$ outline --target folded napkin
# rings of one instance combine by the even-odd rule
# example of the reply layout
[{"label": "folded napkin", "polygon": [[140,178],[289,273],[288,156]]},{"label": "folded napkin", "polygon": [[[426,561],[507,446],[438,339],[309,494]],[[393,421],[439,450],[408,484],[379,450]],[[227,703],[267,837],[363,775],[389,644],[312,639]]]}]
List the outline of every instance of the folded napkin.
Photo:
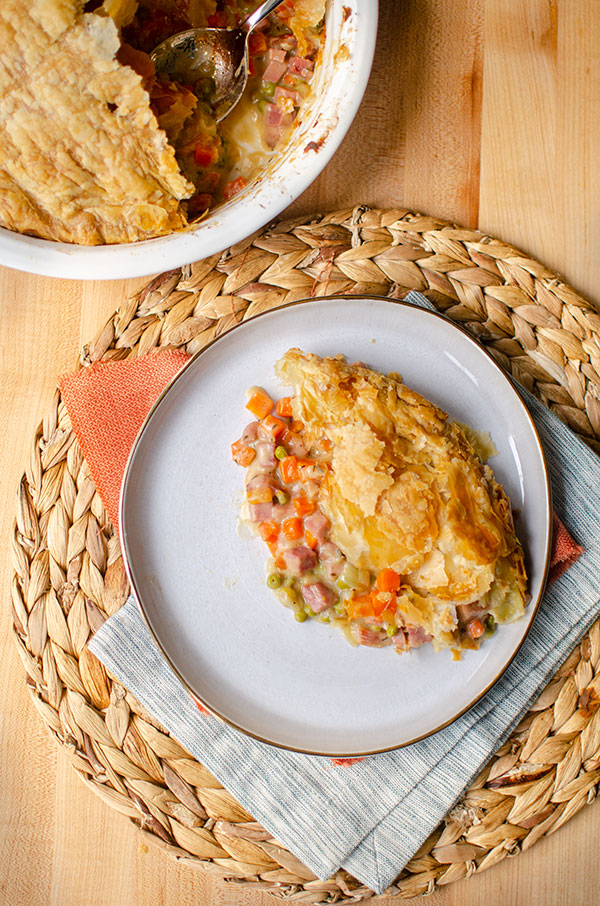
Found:
[{"label": "folded napkin", "polygon": [[[548,587],[528,637],[505,674],[473,708],[448,727],[425,740],[396,751],[362,759],[327,759],[283,751],[252,740],[200,711],[162,658],[132,598],[100,628],[89,647],[190,753],[207,766],[240,803],[323,880],[341,866],[375,891],[382,893],[458,799],[463,790],[501,744],[596,617],[600,605],[597,581],[600,570],[600,461],[567,427],[525,391],[521,391],[539,430],[548,462],[557,517],[554,555],[555,581]],[[121,474],[110,451],[124,462],[132,437],[124,444],[121,427],[125,414],[150,408],[147,398],[141,406],[135,361],[94,366],[62,380],[63,397],[99,490],[113,488],[109,511],[114,518],[114,482]],[[411,292],[409,302],[431,307],[424,297]],[[112,392],[105,400],[103,373]],[[102,435],[104,452],[98,456],[98,434]],[[118,374],[125,365],[129,369],[122,379]],[[564,526],[577,536],[575,543]],[[172,371],[180,362],[170,361]]]}]

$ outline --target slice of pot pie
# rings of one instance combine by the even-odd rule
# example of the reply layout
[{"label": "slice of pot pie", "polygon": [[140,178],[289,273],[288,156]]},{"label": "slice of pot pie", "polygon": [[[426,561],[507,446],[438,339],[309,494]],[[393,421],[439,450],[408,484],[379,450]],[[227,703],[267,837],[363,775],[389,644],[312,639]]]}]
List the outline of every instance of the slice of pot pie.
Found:
[{"label": "slice of pot pie", "polygon": [[87,245],[145,240],[188,227],[215,206],[241,191],[289,136],[309,90],[323,35],[324,0],[285,0],[262,29],[250,35],[250,77],[245,95],[233,114],[218,125],[204,95],[205,83],[190,87],[157,77],[149,53],[168,36],[195,26],[232,27],[241,21],[253,7],[244,0],[2,0],[0,7],[0,131],[0,227],[44,238]]},{"label": "slice of pot pie", "polygon": [[385,376],[360,364],[347,364],[341,356],[323,358],[291,348],[275,366],[282,383],[294,388],[294,395],[275,402],[260,388],[251,389],[247,406],[255,417],[232,447],[233,459],[246,468],[246,517],[270,547],[267,582],[301,622],[312,617],[338,625],[353,643],[374,646],[393,645],[399,652],[431,642],[435,649],[475,648],[501,624],[522,617],[527,600],[526,577],[522,548],[516,536],[509,499],[464,433],[442,410],[403,384],[396,374]]}]

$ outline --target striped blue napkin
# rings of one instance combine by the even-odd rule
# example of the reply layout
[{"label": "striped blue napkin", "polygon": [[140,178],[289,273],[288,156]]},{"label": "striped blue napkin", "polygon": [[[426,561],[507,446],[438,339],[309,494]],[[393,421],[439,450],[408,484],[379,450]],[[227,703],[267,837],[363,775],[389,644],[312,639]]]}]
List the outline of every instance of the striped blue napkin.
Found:
[{"label": "striped blue napkin", "polygon": [[[370,757],[350,766],[327,759],[283,751],[251,739],[199,711],[156,647],[133,597],[99,629],[89,647],[108,669],[193,756],[202,762],[256,819],[320,878],[326,879],[341,866],[379,894],[392,883],[406,863],[457,801],[464,789],[505,739],[600,612],[600,461],[574,434],[526,391],[520,391],[535,421],[543,443],[551,476],[554,510],[585,551],[575,564],[547,589],[528,637],[507,671],[480,702],[451,725],[424,740],[400,750]],[[410,293],[407,301],[430,308],[430,303],[418,293]]]}]

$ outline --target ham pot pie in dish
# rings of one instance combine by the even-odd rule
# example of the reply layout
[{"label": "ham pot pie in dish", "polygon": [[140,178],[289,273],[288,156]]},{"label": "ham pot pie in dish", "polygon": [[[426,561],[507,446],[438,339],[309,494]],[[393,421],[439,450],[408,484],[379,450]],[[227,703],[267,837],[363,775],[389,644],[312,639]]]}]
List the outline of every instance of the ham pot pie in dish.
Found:
[{"label": "ham pot pie in dish", "polygon": [[275,365],[276,375],[295,392],[275,403],[261,388],[251,388],[247,408],[256,416],[231,449],[236,462],[247,467],[245,515],[270,548],[267,583],[300,623],[312,618],[339,626],[352,644],[393,647],[398,653],[430,643],[436,651],[448,647],[458,659],[462,648],[476,648],[501,625],[522,617],[528,598],[523,551],[515,532],[509,499],[484,459],[495,452],[489,439],[451,421],[446,413],[404,384],[398,374],[383,375],[361,364],[347,364],[342,356],[323,358],[291,348]]},{"label": "ham pot pie in dish", "polygon": [[193,88],[157,78],[148,53],[169,35],[197,26],[232,27],[257,6],[257,2],[209,0],[67,0],[5,0],[0,6],[0,41],[4,50],[0,71],[0,122],[3,134],[0,150],[0,226],[13,231],[62,242],[89,245],[125,243],[158,237],[188,228],[250,184],[291,136],[300,108],[311,92],[311,82],[320,57],[324,35],[325,0],[285,0],[250,37],[250,79],[244,98],[218,127],[199,85]]}]

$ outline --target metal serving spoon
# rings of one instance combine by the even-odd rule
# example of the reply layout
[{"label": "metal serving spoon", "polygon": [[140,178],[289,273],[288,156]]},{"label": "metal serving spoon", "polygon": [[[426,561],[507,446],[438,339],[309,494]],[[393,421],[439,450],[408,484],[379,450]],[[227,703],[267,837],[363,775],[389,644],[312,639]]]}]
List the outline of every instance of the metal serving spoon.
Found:
[{"label": "metal serving spoon", "polygon": [[248,38],[253,29],[280,4],[283,0],[266,0],[236,28],[195,28],[171,36],[155,48],[150,55],[158,75],[196,88],[198,93],[213,109],[217,122],[221,121],[240,100],[247,82],[249,61]]}]

